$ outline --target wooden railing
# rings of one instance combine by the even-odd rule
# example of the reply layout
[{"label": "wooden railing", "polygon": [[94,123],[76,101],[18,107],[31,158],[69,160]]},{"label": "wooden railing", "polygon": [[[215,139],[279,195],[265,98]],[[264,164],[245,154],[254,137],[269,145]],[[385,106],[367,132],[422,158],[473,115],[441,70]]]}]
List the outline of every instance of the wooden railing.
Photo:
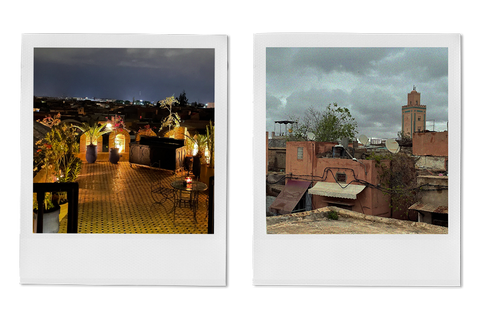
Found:
[{"label": "wooden railing", "polygon": [[[45,195],[46,192],[66,192],[67,194],[68,207],[67,224],[67,233],[77,233],[78,225],[78,201],[79,187],[78,183],[74,182],[67,183],[33,183],[33,192],[37,194],[37,201],[40,205],[44,203]],[[43,204],[38,206],[37,227],[37,233],[43,233],[43,220],[44,208]]]}]

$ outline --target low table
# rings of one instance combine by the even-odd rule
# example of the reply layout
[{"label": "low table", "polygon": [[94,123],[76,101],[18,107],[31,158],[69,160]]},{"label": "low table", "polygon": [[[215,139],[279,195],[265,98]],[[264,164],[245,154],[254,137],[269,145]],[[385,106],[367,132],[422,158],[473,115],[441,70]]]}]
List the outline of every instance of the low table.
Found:
[{"label": "low table", "polygon": [[199,192],[206,191],[208,188],[206,184],[202,182],[198,181],[193,181],[189,184],[184,184],[184,179],[179,180],[174,180],[171,184],[174,190],[174,199],[173,203],[174,219],[175,224],[175,213],[177,207],[188,207],[192,209],[195,222],[197,222],[196,216],[196,212],[198,207],[198,196]]}]

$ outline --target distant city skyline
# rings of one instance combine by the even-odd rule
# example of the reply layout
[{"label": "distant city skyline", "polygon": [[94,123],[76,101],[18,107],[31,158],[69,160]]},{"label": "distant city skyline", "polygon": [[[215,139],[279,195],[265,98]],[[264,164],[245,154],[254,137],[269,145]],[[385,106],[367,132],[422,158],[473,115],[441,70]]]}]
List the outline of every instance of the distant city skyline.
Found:
[{"label": "distant city skyline", "polygon": [[149,101],[153,103],[171,96],[177,97],[184,91],[189,102],[196,102],[203,103],[214,102],[214,73],[215,54],[214,49],[150,49],[136,48],[132,49],[122,48],[34,48],[34,96],[94,98],[98,99],[139,100]]}]

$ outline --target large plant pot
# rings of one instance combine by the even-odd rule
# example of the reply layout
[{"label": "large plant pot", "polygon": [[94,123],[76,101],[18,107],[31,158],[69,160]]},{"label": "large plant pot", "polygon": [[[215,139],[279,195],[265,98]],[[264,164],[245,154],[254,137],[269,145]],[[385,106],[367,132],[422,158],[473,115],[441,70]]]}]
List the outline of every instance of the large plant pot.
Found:
[{"label": "large plant pot", "polygon": [[117,148],[110,148],[109,161],[113,164],[117,164],[120,158],[119,149]]},{"label": "large plant pot", "polygon": [[[58,233],[60,224],[59,216],[60,214],[60,207],[57,207],[49,211],[43,213],[43,233]],[[34,233],[37,233],[37,223],[38,213],[34,213]]]},{"label": "large plant pot", "polygon": [[196,178],[198,179],[200,178],[201,168],[201,164],[200,157],[193,157],[193,166],[192,171]]},{"label": "large plant pot", "polygon": [[95,163],[95,162],[97,158],[97,146],[92,144],[91,144],[86,147],[86,159],[88,163]]}]

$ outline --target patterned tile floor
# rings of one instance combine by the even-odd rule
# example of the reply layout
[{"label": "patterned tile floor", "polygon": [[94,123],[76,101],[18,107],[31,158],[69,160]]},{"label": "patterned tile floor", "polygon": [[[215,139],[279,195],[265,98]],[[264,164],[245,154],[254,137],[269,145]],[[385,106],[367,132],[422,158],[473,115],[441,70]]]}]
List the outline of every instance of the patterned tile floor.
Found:
[{"label": "patterned tile floor", "polygon": [[[129,162],[120,162],[116,165],[109,162],[97,162],[93,164],[84,163],[81,174],[78,179],[79,184],[78,233],[111,233],[166,234],[170,233],[175,234],[207,233],[208,200],[208,190],[199,194],[199,201],[197,213],[197,223],[195,223],[192,208],[177,208],[174,221],[173,204],[171,200],[166,201],[151,192],[152,183],[168,186],[176,177],[171,171],[159,170],[136,166],[130,167]],[[61,220],[60,233],[66,232],[68,216]],[[161,204],[154,201],[163,200]]]}]

